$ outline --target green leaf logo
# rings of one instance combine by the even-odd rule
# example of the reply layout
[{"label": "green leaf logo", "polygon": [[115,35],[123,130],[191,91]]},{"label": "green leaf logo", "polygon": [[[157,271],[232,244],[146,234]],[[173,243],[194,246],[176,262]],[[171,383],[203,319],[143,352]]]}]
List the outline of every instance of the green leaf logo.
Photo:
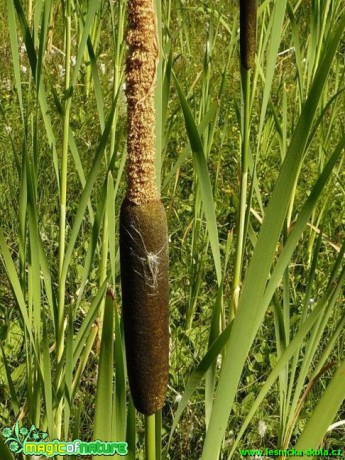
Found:
[{"label": "green leaf logo", "polygon": [[4,438],[4,443],[7,444],[10,450],[15,453],[21,453],[23,450],[23,445],[26,441],[31,440],[38,442],[44,440],[48,437],[48,433],[39,430],[35,425],[31,425],[30,429],[23,427],[19,428],[18,422],[15,423],[13,431],[9,426],[3,428],[1,433]]}]

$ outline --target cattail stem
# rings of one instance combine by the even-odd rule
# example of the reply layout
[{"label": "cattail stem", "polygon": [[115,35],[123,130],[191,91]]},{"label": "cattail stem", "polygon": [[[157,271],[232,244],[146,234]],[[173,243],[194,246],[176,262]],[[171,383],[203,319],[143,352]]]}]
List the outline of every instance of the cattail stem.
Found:
[{"label": "cattail stem", "polygon": [[156,460],[156,455],[155,432],[155,415],[153,414],[154,415],[145,416],[145,459],[148,460]]},{"label": "cattail stem", "polygon": [[241,67],[242,104],[243,110],[242,114],[241,151],[240,199],[238,218],[238,230],[236,246],[236,256],[233,282],[232,315],[236,314],[237,309],[241,283],[241,276],[243,261],[244,242],[246,237],[247,230],[246,219],[247,211],[248,163],[250,144],[249,145],[250,125],[250,70],[254,65],[255,60],[256,42],[257,4],[257,0],[240,0],[240,45]]},{"label": "cattail stem", "polygon": [[250,145],[249,141],[250,129],[250,72],[242,67],[241,77],[243,108],[243,114],[242,118],[243,122],[241,144],[241,164],[240,187],[240,204],[238,216],[238,231],[236,245],[236,254],[234,274],[233,285],[233,314],[235,314],[237,310],[238,300],[240,291],[242,267],[243,263],[243,251],[246,234],[247,191],[248,185],[248,162]]},{"label": "cattail stem", "polygon": [[162,458],[162,445],[161,441],[162,437],[162,410],[160,410],[155,413],[155,438],[156,444],[155,442],[156,454],[156,460],[161,460]]}]

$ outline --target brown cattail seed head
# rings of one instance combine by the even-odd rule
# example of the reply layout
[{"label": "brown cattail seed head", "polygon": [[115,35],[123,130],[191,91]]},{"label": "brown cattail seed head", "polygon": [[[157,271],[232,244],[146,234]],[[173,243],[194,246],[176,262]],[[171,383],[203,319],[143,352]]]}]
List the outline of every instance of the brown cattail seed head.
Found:
[{"label": "brown cattail seed head", "polygon": [[168,234],[166,217],[163,205],[159,200],[140,205],[133,204],[126,198],[122,204],[120,216],[120,255],[124,326],[128,375],[131,392],[136,409],[149,416],[163,407],[165,398],[168,378],[169,362],[168,293]]},{"label": "brown cattail seed head", "polygon": [[127,171],[128,179],[128,199],[134,203],[140,204],[150,201],[154,201],[159,199],[155,181],[155,123],[154,92],[159,54],[156,19],[153,0],[129,0],[128,5],[128,19],[129,27],[127,37],[127,42],[129,49],[126,64],[126,82],[128,137],[128,167]]},{"label": "brown cattail seed head", "polygon": [[241,62],[244,68],[248,70],[254,66],[255,59],[256,43],[256,34],[257,12],[257,0],[240,0],[240,46]]}]

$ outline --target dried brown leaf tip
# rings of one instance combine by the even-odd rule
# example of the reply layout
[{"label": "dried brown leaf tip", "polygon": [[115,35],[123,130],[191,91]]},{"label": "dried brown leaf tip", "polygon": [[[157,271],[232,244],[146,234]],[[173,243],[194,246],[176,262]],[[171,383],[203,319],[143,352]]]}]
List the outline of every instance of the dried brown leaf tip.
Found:
[{"label": "dried brown leaf tip", "polygon": [[114,290],[112,286],[108,286],[107,289],[106,294],[106,298],[113,301],[115,300],[115,294]]},{"label": "dried brown leaf tip", "polygon": [[154,92],[159,54],[156,23],[154,6],[152,0],[131,0],[128,5],[128,19],[129,27],[127,37],[127,41],[129,49],[126,64],[126,90],[128,113],[128,140],[128,195],[128,199],[135,204],[141,204],[159,199],[155,183],[155,121]]},{"label": "dried brown leaf tip", "polygon": [[248,70],[254,66],[255,59],[256,43],[256,34],[257,12],[257,0],[240,0],[240,46],[241,62],[244,68]]}]

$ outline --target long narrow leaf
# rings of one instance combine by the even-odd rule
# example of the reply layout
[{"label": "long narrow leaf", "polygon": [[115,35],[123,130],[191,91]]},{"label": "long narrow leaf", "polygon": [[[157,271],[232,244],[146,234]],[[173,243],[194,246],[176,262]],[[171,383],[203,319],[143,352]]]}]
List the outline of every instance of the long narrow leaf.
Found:
[{"label": "long narrow leaf", "polygon": [[216,220],[216,215],[211,184],[203,147],[197,127],[188,103],[185,97],[176,77],[173,72],[174,83],[178,93],[185,120],[185,124],[189,140],[193,154],[193,158],[196,171],[200,185],[200,192],[203,205],[203,209],[205,214],[207,227],[217,276],[218,284],[221,280],[221,264],[219,242],[218,232]]}]

